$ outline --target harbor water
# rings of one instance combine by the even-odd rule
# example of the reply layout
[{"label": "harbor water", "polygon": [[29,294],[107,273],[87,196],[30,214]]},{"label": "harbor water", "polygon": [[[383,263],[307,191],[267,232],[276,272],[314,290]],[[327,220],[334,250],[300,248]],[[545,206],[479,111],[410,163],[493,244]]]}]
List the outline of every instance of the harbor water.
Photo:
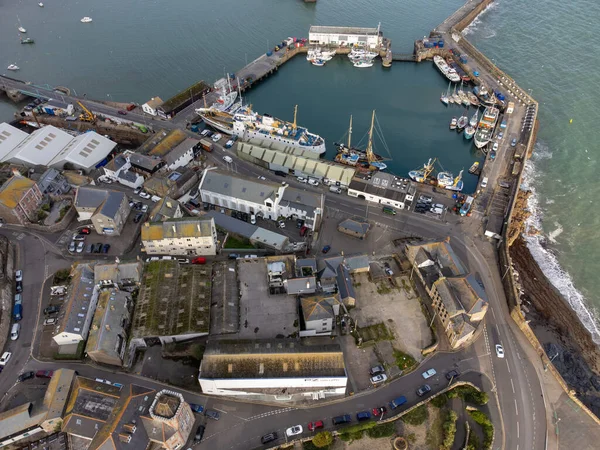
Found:
[{"label": "harbor water", "polygon": [[[8,74],[38,83],[65,85],[91,98],[142,103],[157,95],[165,99],[201,79],[213,81],[240,68],[288,36],[306,36],[310,25],[330,25],[376,27],[379,21],[395,52],[410,53],[415,39],[422,37],[462,4],[462,0],[439,2],[432,0],[374,0],[367,5],[357,0],[332,0],[308,4],[301,1],[256,0],[252,2],[179,0],[176,4],[162,0],[110,0],[100,3],[54,0],[40,9],[35,2],[16,1],[0,3],[0,73],[13,62],[22,69]],[[600,187],[597,181],[599,134],[595,125],[600,121],[597,66],[600,50],[595,41],[595,25],[600,17],[600,4],[584,0],[565,3],[558,0],[498,0],[467,30],[470,40],[539,100],[541,125],[535,154],[527,169],[526,183],[535,191],[531,224],[543,233],[530,240],[530,246],[553,283],[567,297],[599,342],[597,313],[600,309],[600,293],[596,274],[600,267],[596,254],[600,254],[600,209],[595,205]],[[298,123],[326,138],[329,158],[333,156],[333,141],[341,140],[353,114],[353,143],[364,140],[373,108],[393,159],[389,168],[400,175],[424,163],[430,157],[438,157],[445,169],[456,173],[480,157],[462,137],[448,130],[449,119],[462,113],[460,107],[444,107],[438,100],[447,83],[431,64],[396,63],[390,70],[377,65],[356,70],[340,55],[323,67],[313,67],[300,56],[283,66],[275,76],[248,92],[247,99],[259,111],[292,121],[294,105],[298,104]],[[10,120],[16,106],[0,96],[0,120]],[[34,45],[20,45],[17,28],[20,24],[28,30],[26,35],[36,40]],[[476,178],[466,175],[466,192],[474,189]],[[378,154],[386,152],[381,138],[374,141]],[[93,17],[93,23],[80,23],[83,16]]]}]

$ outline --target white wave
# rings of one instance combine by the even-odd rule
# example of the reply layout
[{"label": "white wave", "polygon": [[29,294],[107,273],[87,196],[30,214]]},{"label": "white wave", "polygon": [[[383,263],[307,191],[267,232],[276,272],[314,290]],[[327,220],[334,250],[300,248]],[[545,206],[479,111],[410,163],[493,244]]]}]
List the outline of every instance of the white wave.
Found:
[{"label": "white wave", "polygon": [[[466,36],[473,33],[477,31],[478,27],[481,23],[481,16],[487,12],[492,10],[496,8],[499,2],[493,2],[477,15],[473,21],[463,30],[462,34]],[[496,35],[495,31],[492,31],[493,35],[485,38],[490,38]]]},{"label": "white wave", "polygon": [[554,204],[555,202],[555,200],[553,199],[546,199],[545,204],[547,205]]},{"label": "white wave", "polygon": [[[524,236],[528,248],[540,268],[551,283],[565,299],[578,316],[582,323],[592,336],[594,342],[600,345],[600,318],[597,312],[589,307],[584,297],[574,285],[571,276],[563,269],[554,253],[545,247],[546,239],[542,234],[529,235],[528,231],[542,230],[543,211],[540,206],[540,199],[535,187],[539,174],[536,170],[535,165],[536,160],[550,158],[552,154],[543,143],[537,141],[533,157],[525,164],[522,187],[531,191],[527,207],[531,214],[526,223],[526,232]],[[557,223],[558,229],[548,235],[548,240],[552,241],[563,230]],[[555,233],[560,229],[559,233]]]}]

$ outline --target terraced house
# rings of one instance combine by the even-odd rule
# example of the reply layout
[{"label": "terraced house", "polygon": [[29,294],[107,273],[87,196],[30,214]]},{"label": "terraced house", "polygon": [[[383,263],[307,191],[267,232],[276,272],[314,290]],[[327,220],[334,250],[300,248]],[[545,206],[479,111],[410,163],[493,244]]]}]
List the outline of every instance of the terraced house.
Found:
[{"label": "terraced house", "polygon": [[213,218],[182,218],[180,219],[171,219],[161,222],[148,222],[143,225],[141,232],[141,237],[144,248],[147,254],[152,255],[183,255],[181,256],[215,255],[217,248],[217,234]]}]

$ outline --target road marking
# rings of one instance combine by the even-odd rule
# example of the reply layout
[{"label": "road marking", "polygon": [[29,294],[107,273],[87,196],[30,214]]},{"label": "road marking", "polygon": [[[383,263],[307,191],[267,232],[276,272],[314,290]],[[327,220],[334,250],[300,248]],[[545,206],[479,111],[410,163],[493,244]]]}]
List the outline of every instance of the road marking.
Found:
[{"label": "road marking", "polygon": [[[518,417],[518,410],[517,403],[516,399],[514,399],[516,414]],[[518,426],[518,423],[517,424]]]},{"label": "road marking", "polygon": [[508,365],[508,360],[507,363],[507,368],[509,373],[511,373],[509,363]]},{"label": "road marking", "polygon": [[512,378],[510,380],[512,388],[513,394],[515,394],[515,390],[514,385]]},{"label": "road marking", "polygon": [[519,422],[516,423],[517,427],[517,438],[519,438],[520,437],[520,433]]}]

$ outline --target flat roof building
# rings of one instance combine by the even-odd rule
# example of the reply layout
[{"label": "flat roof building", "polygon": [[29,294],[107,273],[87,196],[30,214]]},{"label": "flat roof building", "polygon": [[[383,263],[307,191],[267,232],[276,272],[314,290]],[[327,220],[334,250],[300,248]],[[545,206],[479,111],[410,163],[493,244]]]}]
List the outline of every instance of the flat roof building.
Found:
[{"label": "flat roof building", "polygon": [[0,161],[4,160],[5,157],[16,147],[30,135],[23,131],[4,122],[5,123],[0,123]]},{"label": "flat roof building", "polygon": [[382,41],[382,34],[379,26],[375,28],[345,27],[331,26],[311,26],[309,30],[309,44],[313,45],[342,46],[356,46],[374,49],[381,47]]},{"label": "flat roof building", "polygon": [[265,340],[230,340],[208,341],[201,364],[198,378],[204,394],[223,395],[252,399],[287,401],[327,398],[345,395],[347,378],[342,350],[338,344],[332,344],[309,346],[293,341],[281,339],[269,339]]},{"label": "flat roof building", "polygon": [[170,219],[160,222],[147,222],[142,226],[141,233],[141,239],[146,253],[150,255],[179,255],[183,256],[216,255],[217,243],[217,234],[215,224],[213,218],[202,217],[204,218],[188,218]]},{"label": "flat roof building", "polygon": [[377,172],[370,177],[362,175],[354,177],[348,189],[348,195],[350,196],[364,199],[370,202],[402,209],[411,205],[414,199],[416,192],[416,187],[409,179],[398,177],[387,173]]}]

